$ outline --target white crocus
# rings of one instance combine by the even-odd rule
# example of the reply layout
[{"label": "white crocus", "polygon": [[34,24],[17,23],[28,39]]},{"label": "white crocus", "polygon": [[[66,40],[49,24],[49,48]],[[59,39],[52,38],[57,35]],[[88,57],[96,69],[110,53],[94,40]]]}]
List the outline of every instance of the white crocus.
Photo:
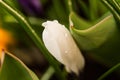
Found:
[{"label": "white crocus", "polygon": [[53,20],[55,21],[48,21],[43,23],[42,26],[46,27],[45,28],[42,35],[43,41],[46,47],[51,54],[60,62],[65,65],[66,70],[69,72],[73,72],[77,74],[77,75],[79,74],[79,70],[82,70],[84,66],[85,62],[83,57],[80,51],[72,37],[70,33],[65,27],[65,26],[60,24],[57,20]]}]

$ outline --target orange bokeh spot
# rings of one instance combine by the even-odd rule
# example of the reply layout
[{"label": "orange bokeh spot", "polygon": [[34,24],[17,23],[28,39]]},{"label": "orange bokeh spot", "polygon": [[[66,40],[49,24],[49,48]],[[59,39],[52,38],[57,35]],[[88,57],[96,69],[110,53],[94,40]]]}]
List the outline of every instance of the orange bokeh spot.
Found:
[{"label": "orange bokeh spot", "polygon": [[2,55],[2,50],[6,50],[7,49],[7,45],[13,42],[11,33],[8,31],[4,29],[0,28],[0,60]]}]

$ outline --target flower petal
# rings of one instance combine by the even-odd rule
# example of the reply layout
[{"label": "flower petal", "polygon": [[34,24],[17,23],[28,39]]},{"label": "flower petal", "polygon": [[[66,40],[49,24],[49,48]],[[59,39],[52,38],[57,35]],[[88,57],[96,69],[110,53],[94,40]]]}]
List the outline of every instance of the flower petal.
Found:
[{"label": "flower petal", "polygon": [[46,47],[53,56],[59,61],[63,64],[65,65],[67,71],[70,72],[72,71],[76,73],[77,74],[79,73],[79,69],[80,70],[84,67],[84,63],[85,63],[84,59],[80,51],[72,37],[70,33],[65,26],[60,24],[61,23],[57,23],[59,22],[55,20],[53,21],[48,21],[42,24],[45,28],[43,32],[43,40]]}]

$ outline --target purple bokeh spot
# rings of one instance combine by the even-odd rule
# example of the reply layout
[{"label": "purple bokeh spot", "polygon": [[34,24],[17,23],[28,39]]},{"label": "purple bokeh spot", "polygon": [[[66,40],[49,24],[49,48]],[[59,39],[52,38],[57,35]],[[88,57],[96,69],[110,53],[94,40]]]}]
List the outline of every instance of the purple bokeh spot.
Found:
[{"label": "purple bokeh spot", "polygon": [[18,0],[19,3],[24,12],[28,15],[33,16],[42,16],[43,15],[43,11],[42,6],[40,2],[40,0]]}]

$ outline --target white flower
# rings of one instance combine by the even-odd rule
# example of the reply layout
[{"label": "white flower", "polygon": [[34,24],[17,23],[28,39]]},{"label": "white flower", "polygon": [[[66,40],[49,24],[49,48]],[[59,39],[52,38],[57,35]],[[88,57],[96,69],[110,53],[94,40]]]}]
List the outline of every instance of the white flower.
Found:
[{"label": "white flower", "polygon": [[83,57],[80,51],[72,37],[70,33],[65,27],[65,26],[60,24],[57,20],[53,20],[55,21],[48,21],[43,23],[42,26],[46,27],[45,28],[42,35],[43,41],[46,47],[51,54],[60,62],[65,65],[66,70],[69,72],[73,72],[77,74],[77,75],[79,74],[79,70],[82,70],[84,66],[85,62]]}]

